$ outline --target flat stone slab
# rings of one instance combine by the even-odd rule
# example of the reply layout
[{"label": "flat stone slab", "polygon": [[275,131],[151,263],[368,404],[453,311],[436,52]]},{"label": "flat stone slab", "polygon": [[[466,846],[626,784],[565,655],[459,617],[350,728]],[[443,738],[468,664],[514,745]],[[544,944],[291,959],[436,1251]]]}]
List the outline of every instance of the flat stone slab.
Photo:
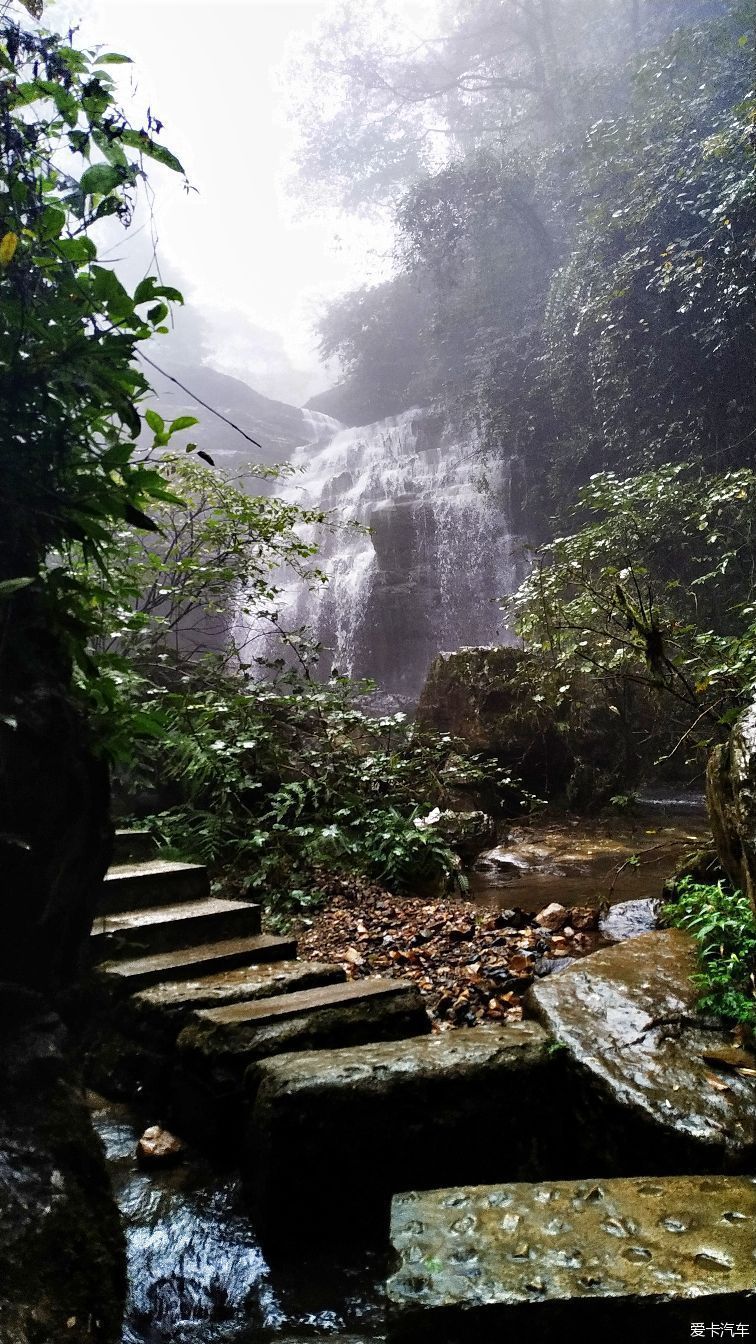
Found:
[{"label": "flat stone slab", "polygon": [[484,1026],[399,1041],[385,1041],[345,1048],[276,1055],[249,1068],[244,1080],[249,1098],[255,1097],[245,1145],[244,1170],[256,1207],[258,1227],[268,1242],[292,1243],[305,1234],[333,1240],[354,1235],[355,1226],[386,1236],[390,1195],[410,1182],[425,1186],[477,1179],[534,1176],[539,1168],[539,1146],[533,1142],[543,1112],[547,1113],[545,1128],[558,1152],[559,1138],[548,1122],[552,1093],[559,1090],[559,1061],[545,1032],[533,1021],[500,1026]]},{"label": "flat stone slab", "polygon": [[165,980],[195,979],[204,975],[258,963],[293,959],[296,955],[296,939],[260,934],[251,937],[232,939],[150,956],[103,963],[97,968],[97,972],[111,988],[119,988],[128,993],[133,993]]},{"label": "flat stone slab", "polygon": [[247,1067],[262,1058],[282,1052],[347,1047],[372,1041],[400,1039],[430,1032],[430,1022],[416,986],[400,980],[366,979],[204,1010],[195,1010],[176,1040],[179,1066],[176,1079],[176,1104],[182,1122],[196,1133],[201,1120],[203,1134],[210,1135],[239,1122],[243,1100],[243,1080]]},{"label": "flat stone slab", "polygon": [[[290,1048],[306,1049],[309,1044],[327,1046],[329,1035],[342,1044],[362,1043],[367,1039],[392,1039],[431,1030],[418,990],[413,984],[399,980],[366,979],[342,984],[334,984],[288,995],[249,1001],[194,1012],[193,1020],[179,1037],[179,1049],[188,1053],[239,1061],[245,1067],[259,1058]],[[404,1033],[402,1029],[405,1017],[415,1030]]]},{"label": "flat stone slab", "polygon": [[[756,1181],[749,1177],[688,1177],[684,1176],[468,1187],[396,1195],[392,1203],[391,1240],[402,1261],[387,1285],[390,1310],[397,1326],[391,1339],[482,1340],[500,1338],[490,1332],[507,1326],[521,1330],[520,1339],[568,1338],[558,1330],[600,1323],[613,1331],[606,1339],[622,1338],[638,1307],[653,1306],[652,1320],[662,1327],[661,1307],[681,1308],[681,1320],[749,1321],[756,1294]],[[591,1332],[591,1340],[605,1337]]]},{"label": "flat stone slab", "polygon": [[197,1008],[232,1004],[263,999],[278,995],[287,995],[316,987],[345,982],[346,974],[343,965],[293,960],[282,960],[238,968],[197,978],[156,984],[133,995],[126,1004],[129,1015],[145,1023],[163,1021],[174,1024]]},{"label": "flat stone slab", "polygon": [[[711,1058],[733,1048],[732,1036],[722,1023],[702,1017],[696,1010],[697,992],[690,981],[697,968],[694,942],[683,931],[665,930],[645,934],[581,959],[558,976],[538,983],[529,991],[528,1002],[539,1021],[565,1048],[580,1084],[574,1106],[588,1151],[600,1152],[608,1174],[632,1174],[650,1170],[752,1170],[756,1161],[756,1078],[740,1076],[731,1066],[719,1067]],[[753,1063],[743,1052],[743,1065]]]},{"label": "flat stone slab", "polygon": [[112,865],[105,875],[98,907],[98,914],[114,914],[122,911],[140,909],[158,905],[206,898],[209,893],[209,878],[206,866],[170,861],[155,857],[145,860],[133,861]]},{"label": "flat stone slab", "polygon": [[146,829],[139,829],[117,828],[114,834],[112,864],[117,865],[151,859],[156,856],[157,848],[156,838],[153,833]]},{"label": "flat stone slab", "polygon": [[156,906],[147,909],[125,910],[112,915],[98,916],[93,925],[89,943],[97,960],[173,951],[185,947],[243,935],[252,936],[260,933],[260,907],[253,904],[210,897],[203,900]]}]

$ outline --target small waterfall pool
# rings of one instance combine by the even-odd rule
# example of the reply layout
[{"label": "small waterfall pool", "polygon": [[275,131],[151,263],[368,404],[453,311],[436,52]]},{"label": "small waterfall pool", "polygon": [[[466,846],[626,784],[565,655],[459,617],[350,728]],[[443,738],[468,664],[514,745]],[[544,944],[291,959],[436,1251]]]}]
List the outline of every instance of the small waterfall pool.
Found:
[{"label": "small waterfall pool", "polygon": [[[127,1107],[92,1095],[92,1119],[103,1142],[114,1191],[122,1215],[127,1241],[129,1292],[122,1344],[292,1344],[301,1340],[349,1340],[351,1344],[379,1344],[382,1338],[382,1288],[387,1269],[380,1257],[365,1255],[358,1264],[344,1265],[319,1261],[314,1254],[299,1259],[285,1270],[271,1270],[259,1246],[234,1173],[220,1174],[197,1155],[175,1169],[145,1172],[138,1167],[134,1152],[143,1127]],[[343,1177],[334,1171],[334,1182]]]}]

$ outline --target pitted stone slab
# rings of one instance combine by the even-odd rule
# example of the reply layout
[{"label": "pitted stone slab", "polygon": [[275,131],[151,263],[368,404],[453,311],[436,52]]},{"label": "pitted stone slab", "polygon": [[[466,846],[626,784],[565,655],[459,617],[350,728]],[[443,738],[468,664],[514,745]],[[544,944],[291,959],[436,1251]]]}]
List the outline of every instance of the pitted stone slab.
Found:
[{"label": "pitted stone slab", "polygon": [[695,1301],[695,1320],[708,1319],[706,1298],[725,1298],[733,1304],[756,1296],[756,1182],[753,1178],[716,1176],[621,1179],[457,1188],[397,1195],[392,1202],[391,1237],[402,1263],[388,1283],[389,1301],[395,1316],[453,1323],[471,1310],[479,1321],[481,1311],[521,1307],[521,1316],[510,1313],[501,1319],[521,1321],[526,1338],[538,1339],[538,1304],[580,1305],[592,1299],[617,1303],[620,1324],[623,1311],[648,1299],[657,1304]]},{"label": "pitted stone slab", "polygon": [[[607,1128],[616,1130],[616,1148],[625,1173],[632,1172],[632,1125],[643,1125],[649,1136],[645,1151],[659,1170],[662,1160],[668,1169],[752,1170],[756,1159],[756,1080],[728,1069],[720,1075],[709,1057],[732,1047],[732,1035],[715,1020],[703,1018],[696,1010],[697,991],[691,981],[698,968],[694,942],[681,930],[650,932],[593,954],[529,990],[528,1002],[539,1021],[566,1047],[588,1094],[581,1119],[585,1130],[597,1125],[591,1141],[610,1160]],[[646,1168],[642,1148],[638,1150],[642,1170]],[[591,1095],[604,1109],[594,1111]],[[744,1052],[743,1064],[751,1063]]]}]

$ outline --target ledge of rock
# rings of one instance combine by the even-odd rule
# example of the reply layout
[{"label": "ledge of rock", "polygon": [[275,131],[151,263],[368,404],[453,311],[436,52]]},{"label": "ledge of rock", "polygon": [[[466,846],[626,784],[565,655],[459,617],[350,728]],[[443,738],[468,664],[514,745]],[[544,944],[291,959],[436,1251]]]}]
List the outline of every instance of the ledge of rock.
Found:
[{"label": "ledge of rock", "polygon": [[113,1344],[118,1339],[125,1291],[125,1254],[116,1205],[111,1195],[103,1155],[83,1099],[70,1078],[65,1060],[63,1027],[38,996],[14,986],[0,985],[0,1075],[4,1083],[0,1126],[0,1344],[49,1344],[65,1340],[75,1344]]},{"label": "ledge of rock", "polygon": [[371,1232],[386,1232],[390,1194],[410,1182],[424,1187],[458,1181],[535,1176],[545,1161],[558,1168],[561,1146],[552,1097],[560,1094],[561,1059],[538,1024],[530,1022],[498,1026],[485,1026],[400,1041],[368,1044],[346,1049],[288,1054],[261,1061],[247,1072],[246,1085],[255,1100],[246,1141],[246,1169],[263,1235],[284,1243],[317,1223],[318,1235],[351,1236],[357,1223]]},{"label": "ledge of rock", "polygon": [[649,1172],[749,1170],[756,1156],[756,1080],[719,1067],[711,1059],[733,1053],[733,1038],[724,1025],[696,1013],[696,991],[690,980],[696,969],[695,947],[688,935],[678,930],[651,932],[583,958],[557,977],[533,985],[528,1002],[536,1017],[566,1049],[566,1056],[576,1076],[578,1120],[588,1153],[601,1154],[601,1172],[631,1175]]}]

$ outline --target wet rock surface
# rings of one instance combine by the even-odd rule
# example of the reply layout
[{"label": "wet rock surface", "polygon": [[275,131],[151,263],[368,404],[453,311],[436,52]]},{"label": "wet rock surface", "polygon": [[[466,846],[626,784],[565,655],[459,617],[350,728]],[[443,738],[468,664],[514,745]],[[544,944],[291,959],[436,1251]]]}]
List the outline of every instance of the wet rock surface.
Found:
[{"label": "wet rock surface", "polygon": [[344,1049],[277,1056],[251,1068],[246,1075],[248,1095],[255,1099],[246,1139],[246,1170],[261,1229],[268,1240],[292,1245],[317,1230],[316,1239],[349,1240],[358,1226],[372,1240],[386,1234],[390,1194],[410,1182],[424,1186],[536,1173],[543,1165],[552,1164],[561,1144],[549,1100],[560,1088],[561,1064],[542,1028],[531,1022],[504,1026],[487,1026],[396,1042],[377,1043]]},{"label": "wet rock surface", "polygon": [[693,940],[677,929],[645,934],[601,951],[532,987],[527,1003],[539,1021],[566,1049],[579,1085],[578,1109],[585,1143],[592,1144],[605,1172],[749,1170],[756,1158],[756,1079],[737,1075],[719,1076],[706,1057],[733,1045],[732,1037],[720,1021],[701,1017],[696,1010],[697,993],[690,979],[697,969]]},{"label": "wet rock surface", "polygon": [[[394,1324],[391,1339],[488,1340],[506,1326],[516,1329],[518,1339],[562,1339],[570,1328],[587,1331],[584,1339],[636,1338],[640,1322],[655,1323],[655,1338],[667,1337],[664,1329],[702,1320],[750,1321],[756,1298],[753,1269],[756,1240],[756,1183],[752,1177],[681,1177],[519,1184],[438,1190],[397,1196],[392,1203],[391,1237],[402,1263],[388,1283],[389,1305]],[[612,1334],[596,1333],[600,1325]]]},{"label": "wet rock surface", "polygon": [[157,1125],[147,1127],[140,1138],[136,1149],[137,1159],[141,1166],[146,1167],[168,1166],[173,1165],[181,1161],[185,1153],[185,1146],[182,1140],[167,1130]]},{"label": "wet rock surface", "polygon": [[622,902],[610,908],[602,917],[599,923],[599,929],[603,938],[610,942],[620,942],[654,931],[658,926],[660,913],[663,903],[661,899],[646,898]]},{"label": "wet rock surface", "polygon": [[76,1344],[116,1344],[126,1281],[122,1237],[100,1147],[66,1055],[66,1039],[62,1026],[37,995],[13,986],[0,985],[0,1076],[2,1080],[2,1106],[0,1110],[0,1344],[47,1344],[64,1339]]}]

